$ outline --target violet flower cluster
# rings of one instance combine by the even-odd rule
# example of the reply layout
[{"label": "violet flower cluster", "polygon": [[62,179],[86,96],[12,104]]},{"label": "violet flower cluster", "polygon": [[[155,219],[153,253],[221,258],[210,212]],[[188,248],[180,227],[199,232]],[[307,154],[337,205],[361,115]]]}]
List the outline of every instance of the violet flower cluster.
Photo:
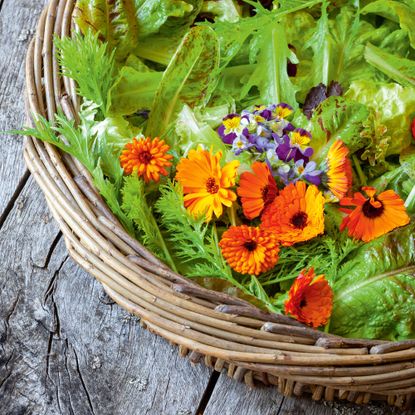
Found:
[{"label": "violet flower cluster", "polygon": [[321,185],[322,171],[317,168],[317,164],[309,159],[313,154],[313,149],[310,144],[312,138],[311,133],[303,129],[295,127],[289,120],[293,112],[292,107],[285,103],[281,103],[268,106],[263,105],[254,107],[248,110],[244,110],[239,114],[234,113],[226,116],[218,130],[219,135],[224,143],[232,146],[232,150],[237,156],[247,151],[256,159],[267,163],[274,176],[285,185],[295,182],[301,179],[316,185]]}]

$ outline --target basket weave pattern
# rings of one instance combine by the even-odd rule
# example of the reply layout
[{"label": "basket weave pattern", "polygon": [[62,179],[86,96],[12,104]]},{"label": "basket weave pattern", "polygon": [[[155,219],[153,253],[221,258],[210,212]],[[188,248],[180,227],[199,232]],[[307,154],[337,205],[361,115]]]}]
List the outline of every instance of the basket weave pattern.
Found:
[{"label": "basket weave pattern", "polygon": [[[26,143],[24,154],[27,165],[44,193],[49,206],[63,233],[69,252],[75,261],[102,283],[107,292],[118,304],[139,317],[146,328],[179,346],[179,353],[194,362],[202,362],[218,371],[226,370],[230,376],[251,386],[259,382],[268,385],[275,385],[282,394],[299,396],[310,392],[313,399],[345,399],[358,403],[367,403],[371,400],[386,399],[389,404],[404,407],[411,407],[415,393],[415,341],[389,342],[345,339],[313,330],[286,317],[264,313],[242,300],[202,288],[170,270],[124,231],[93,186],[89,173],[74,159],[61,153],[53,146],[31,138]],[[52,120],[58,107],[62,108],[67,117],[76,119],[79,102],[73,81],[61,76],[53,44],[53,36],[69,36],[75,28],[72,19],[74,0],[53,0],[41,15],[36,36],[29,48],[26,65],[28,111],[32,114],[38,113]]]}]

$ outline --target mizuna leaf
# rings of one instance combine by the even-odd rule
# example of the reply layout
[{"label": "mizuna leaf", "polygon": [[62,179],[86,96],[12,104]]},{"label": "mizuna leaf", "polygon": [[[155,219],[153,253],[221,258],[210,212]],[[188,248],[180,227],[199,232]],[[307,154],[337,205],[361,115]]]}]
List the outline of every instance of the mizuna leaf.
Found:
[{"label": "mizuna leaf", "polygon": [[215,85],[215,78],[219,64],[219,43],[216,35],[213,30],[205,26],[192,28],[183,40],[164,73],[151,110],[147,132],[149,136],[163,135],[176,113],[181,110],[183,103],[193,107],[207,102]]},{"label": "mizuna leaf", "polygon": [[402,340],[414,337],[415,329],[415,244],[414,233],[415,225],[411,224],[364,245],[359,249],[353,258],[343,266],[334,286],[334,306],[330,324],[330,332],[343,336],[357,338],[369,338],[395,340]]}]

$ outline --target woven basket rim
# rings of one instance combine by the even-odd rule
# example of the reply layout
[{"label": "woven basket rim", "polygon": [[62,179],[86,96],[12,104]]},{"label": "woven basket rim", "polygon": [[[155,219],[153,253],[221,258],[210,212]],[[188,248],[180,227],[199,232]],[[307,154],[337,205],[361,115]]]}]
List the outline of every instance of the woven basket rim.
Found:
[{"label": "woven basket rim", "polygon": [[[64,236],[69,253],[77,263],[101,282],[111,298],[128,311],[140,317],[143,325],[150,330],[179,346],[179,353],[194,362],[201,361],[219,371],[225,368],[231,376],[252,386],[257,382],[275,386],[286,395],[312,394],[313,399],[346,399],[359,403],[367,403],[371,400],[381,399],[400,407],[411,406],[415,392],[415,341],[393,342],[342,338],[309,328],[285,316],[272,315],[256,308],[246,301],[200,287],[192,281],[175,273],[126,233],[93,186],[91,176],[79,162],[66,154],[62,154],[52,145],[28,138],[24,150],[24,157],[27,165],[45,195],[48,205]],[[70,36],[75,29],[72,19],[75,0],[51,0],[40,17],[36,35],[29,47],[26,62],[26,101],[28,114],[40,114],[51,120],[60,106],[68,117],[76,120],[80,102],[73,80],[61,76],[53,44],[53,36]]]}]

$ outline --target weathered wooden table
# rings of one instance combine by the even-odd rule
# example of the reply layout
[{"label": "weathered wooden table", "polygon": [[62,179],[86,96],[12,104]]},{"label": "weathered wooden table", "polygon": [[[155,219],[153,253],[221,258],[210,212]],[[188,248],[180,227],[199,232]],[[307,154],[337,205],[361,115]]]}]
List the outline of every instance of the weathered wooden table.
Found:
[{"label": "weathered wooden table", "polygon": [[[348,414],[390,414],[398,412],[383,406],[359,407],[340,404],[317,403],[304,399],[283,398],[274,388],[252,390],[200,365],[194,366],[187,360],[179,357],[176,348],[141,328],[138,319],[126,313],[108,298],[99,284],[69,258],[59,231],[47,208],[44,198],[23,163],[21,137],[0,136],[0,415],[36,414],[159,415],[182,415],[203,414],[207,415]],[[23,96],[24,80],[24,58],[28,43],[33,34],[38,16],[46,0],[0,0],[0,131],[21,127],[25,121]]]}]

